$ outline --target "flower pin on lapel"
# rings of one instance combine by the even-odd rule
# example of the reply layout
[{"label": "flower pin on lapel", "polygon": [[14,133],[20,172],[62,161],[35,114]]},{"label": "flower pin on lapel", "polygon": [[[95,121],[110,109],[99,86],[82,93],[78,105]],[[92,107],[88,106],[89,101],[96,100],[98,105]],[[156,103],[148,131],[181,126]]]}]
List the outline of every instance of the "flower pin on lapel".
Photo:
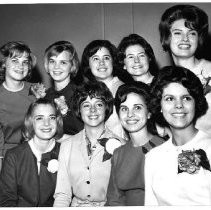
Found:
[{"label": "flower pin on lapel", "polygon": [[103,138],[98,140],[99,142],[104,148],[103,162],[111,158],[115,149],[121,146],[121,142],[118,139],[114,138]]}]

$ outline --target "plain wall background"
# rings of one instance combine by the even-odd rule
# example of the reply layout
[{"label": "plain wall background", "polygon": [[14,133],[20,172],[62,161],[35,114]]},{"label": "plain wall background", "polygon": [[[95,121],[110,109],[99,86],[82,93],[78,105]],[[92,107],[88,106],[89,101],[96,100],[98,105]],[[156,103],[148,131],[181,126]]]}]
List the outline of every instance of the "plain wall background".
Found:
[{"label": "plain wall background", "polygon": [[[0,37],[0,45],[12,40],[23,41],[28,45],[37,58],[37,64],[34,73],[33,81],[43,81],[47,87],[51,86],[50,78],[45,71],[43,65],[43,60],[44,50],[51,44],[56,41],[63,40],[67,40],[73,43],[77,51],[80,59],[84,48],[89,42],[95,39],[107,39],[117,46],[121,39],[131,33],[137,33],[145,38],[152,46],[160,68],[171,63],[168,54],[163,51],[160,42],[158,27],[162,13],[168,8],[179,3],[78,3],[70,3],[68,4],[4,4],[0,5],[0,24],[1,28]],[[211,25],[211,3],[190,3],[201,8],[209,15],[209,22]],[[210,44],[207,44],[207,51],[209,52]],[[211,56],[207,52],[207,60]]]}]

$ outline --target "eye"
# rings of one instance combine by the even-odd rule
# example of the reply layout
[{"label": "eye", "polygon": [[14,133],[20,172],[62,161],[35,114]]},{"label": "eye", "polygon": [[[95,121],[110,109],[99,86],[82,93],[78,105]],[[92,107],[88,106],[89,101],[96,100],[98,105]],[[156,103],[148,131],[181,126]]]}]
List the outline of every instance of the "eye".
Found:
[{"label": "eye", "polygon": [[121,106],[120,109],[121,112],[125,112],[129,109],[125,106]]},{"label": "eye", "polygon": [[134,110],[138,110],[136,111],[142,110],[142,106],[140,105],[136,105],[134,108]]},{"label": "eye", "polygon": [[92,57],[93,62],[94,61],[98,61],[100,59],[97,57]]},{"label": "eye", "polygon": [[133,55],[129,55],[128,54],[127,59],[133,59],[135,57]]},{"label": "eye", "polygon": [[104,103],[103,102],[99,102],[97,103],[96,104],[96,108],[103,108],[104,107]]},{"label": "eye", "polygon": [[179,36],[183,33],[180,31],[174,31],[173,30],[172,35],[177,36]]},{"label": "eye", "polygon": [[197,31],[191,31],[188,36],[194,37],[197,36],[198,32],[197,34]]},{"label": "eye", "polygon": [[49,117],[51,119],[49,120],[55,121],[56,120],[56,116],[54,115]]},{"label": "eye", "polygon": [[188,101],[192,101],[193,100],[192,96],[185,96],[184,95],[183,100]]},{"label": "eye", "polygon": [[52,59],[50,59],[49,62],[49,64],[54,64],[56,62]]},{"label": "eye", "polygon": [[87,109],[90,108],[90,104],[88,103],[83,103],[81,106],[81,108]]},{"label": "eye", "polygon": [[68,61],[61,61],[62,66],[63,65],[67,65],[68,63]]},{"label": "eye", "polygon": [[11,59],[12,63],[17,64],[18,63],[18,59]]},{"label": "eye", "polygon": [[163,99],[166,101],[173,101],[175,99],[171,96],[168,96]]},{"label": "eye", "polygon": [[104,56],[104,60],[111,60],[111,57],[109,56]]},{"label": "eye", "polygon": [[43,117],[41,116],[36,116],[35,119],[35,121],[42,121],[43,119]]},{"label": "eye", "polygon": [[29,64],[29,60],[24,60],[26,61],[23,61],[24,66],[27,66],[28,68]]}]

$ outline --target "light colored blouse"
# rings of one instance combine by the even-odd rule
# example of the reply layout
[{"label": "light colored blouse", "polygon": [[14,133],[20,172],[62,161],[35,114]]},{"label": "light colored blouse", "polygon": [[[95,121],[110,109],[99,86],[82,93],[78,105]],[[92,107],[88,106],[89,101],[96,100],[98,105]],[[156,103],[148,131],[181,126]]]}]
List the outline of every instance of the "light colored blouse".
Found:
[{"label": "light colored blouse", "polygon": [[[54,205],[55,207],[59,207],[78,206],[103,206],[106,201],[106,196],[107,188],[109,180],[111,167],[111,159],[103,161],[104,147],[99,144],[100,143],[96,144],[96,148],[93,153],[90,160],[87,153],[87,147],[85,139],[85,130],[82,131],[66,140],[61,145],[59,159],[59,168],[57,178],[57,183],[55,192],[54,196],[55,200]],[[111,131],[106,128],[106,132],[103,134],[102,138],[107,137],[116,137]]]},{"label": "light colored blouse", "polygon": [[201,131],[199,131],[193,139],[187,143],[181,146],[176,146],[172,143],[172,139],[169,139],[168,141],[157,147],[152,149],[149,153],[146,154],[145,167],[145,205],[211,205],[211,172],[200,167],[199,173],[194,174],[190,174],[186,172],[178,173],[178,154],[183,150],[203,149],[205,151],[210,163],[211,157],[211,137],[207,134]]}]

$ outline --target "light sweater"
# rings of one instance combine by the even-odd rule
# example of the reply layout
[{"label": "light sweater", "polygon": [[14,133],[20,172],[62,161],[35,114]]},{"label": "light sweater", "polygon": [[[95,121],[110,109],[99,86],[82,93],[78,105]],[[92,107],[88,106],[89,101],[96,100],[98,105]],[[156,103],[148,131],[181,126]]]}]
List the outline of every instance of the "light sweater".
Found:
[{"label": "light sweater", "polygon": [[207,134],[201,131],[199,131],[194,138],[187,143],[181,146],[176,146],[172,143],[172,139],[153,149],[146,155],[145,166],[145,205],[211,205],[211,171],[206,170],[201,167],[198,173],[194,174],[188,174],[187,172],[183,172],[178,174],[178,154],[183,150],[203,149],[205,151],[210,163],[211,157],[211,137]]}]

